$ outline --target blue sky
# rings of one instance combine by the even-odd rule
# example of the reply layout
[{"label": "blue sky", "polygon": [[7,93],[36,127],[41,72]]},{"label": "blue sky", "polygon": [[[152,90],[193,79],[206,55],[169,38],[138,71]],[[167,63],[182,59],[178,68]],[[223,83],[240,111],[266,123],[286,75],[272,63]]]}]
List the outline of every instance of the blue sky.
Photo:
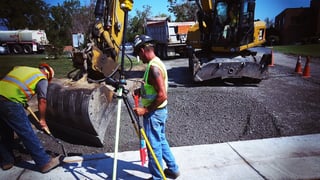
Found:
[{"label": "blue sky", "polygon": [[[263,20],[266,18],[274,19],[276,15],[283,11],[283,10],[287,8],[308,7],[310,6],[310,0],[256,0],[256,10],[255,19],[259,19]],[[129,16],[134,16],[136,11],[137,10],[142,11],[143,9],[143,5],[149,5],[151,6],[152,16],[157,15],[161,13],[164,13],[170,15],[167,9],[167,5],[169,5],[167,0],[134,0],[134,6],[133,11],[129,12]],[[47,3],[55,5],[59,2],[63,2],[65,0],[45,0]],[[90,0],[80,0],[82,4],[82,5],[90,3]]]},{"label": "blue sky", "polygon": [[[306,7],[310,7],[310,0],[256,0],[256,4],[255,19],[259,19],[263,20],[268,17],[271,19],[274,19],[276,15],[277,15],[287,8]],[[160,13],[164,13],[169,14],[167,10],[167,5],[169,5],[167,1],[168,0],[152,0],[148,1],[140,0],[135,0],[134,3],[134,14],[135,10],[142,10],[143,5],[150,5],[151,7],[152,13],[153,15],[157,15]]]}]

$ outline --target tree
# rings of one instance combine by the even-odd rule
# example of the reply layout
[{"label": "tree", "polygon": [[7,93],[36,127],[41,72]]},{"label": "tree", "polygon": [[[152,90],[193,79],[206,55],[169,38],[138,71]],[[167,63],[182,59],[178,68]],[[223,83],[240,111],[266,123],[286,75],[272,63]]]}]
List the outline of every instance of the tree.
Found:
[{"label": "tree", "polygon": [[80,0],[65,0],[62,5],[58,4],[57,6],[52,6],[50,9],[50,13],[49,24],[47,28],[47,35],[50,42],[55,48],[60,55],[64,46],[72,44],[72,33],[85,33],[88,28],[90,23],[90,19],[92,16],[91,9],[88,7],[80,7]]},{"label": "tree", "polygon": [[74,33],[86,33],[89,29],[93,22],[92,21],[94,18],[94,10],[95,6],[92,4],[88,6],[83,6],[73,13],[72,18],[72,30],[70,30]]},{"label": "tree", "polygon": [[273,19],[266,18],[264,21],[266,22],[267,29],[268,28],[274,27],[274,23]]},{"label": "tree", "polygon": [[135,36],[138,34],[144,34],[145,32],[144,27],[145,29],[145,22],[147,18],[151,16],[151,6],[147,5],[145,6],[143,6],[143,10],[142,11],[136,10],[136,16],[132,18],[129,18],[128,22],[129,21],[127,29],[127,40],[131,42],[133,41]]},{"label": "tree", "polygon": [[48,25],[47,20],[49,16],[49,5],[47,4],[42,0],[2,0],[1,4],[0,19],[0,26],[3,26],[10,30],[23,29],[27,28],[30,29],[44,29]]},{"label": "tree", "polygon": [[176,19],[175,21],[179,22],[186,21],[195,21],[196,19],[196,13],[197,9],[194,2],[192,2],[184,0],[168,0],[168,1],[170,4],[169,8],[169,12],[173,13],[175,15]]}]

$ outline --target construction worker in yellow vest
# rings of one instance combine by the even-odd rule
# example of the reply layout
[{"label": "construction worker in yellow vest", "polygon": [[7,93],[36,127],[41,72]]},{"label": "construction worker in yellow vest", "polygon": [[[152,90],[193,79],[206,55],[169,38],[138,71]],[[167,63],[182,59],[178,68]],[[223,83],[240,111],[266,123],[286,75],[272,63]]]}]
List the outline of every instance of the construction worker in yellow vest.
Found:
[{"label": "construction worker in yellow vest", "polygon": [[[165,65],[163,63],[154,53],[154,42],[152,38],[146,35],[140,35],[135,38],[134,45],[134,53],[139,56],[142,61],[147,64],[143,79],[144,83],[141,88],[135,90],[134,94],[141,97],[141,102],[143,106],[134,108],[134,110],[139,116],[143,116],[143,122],[145,131],[154,152],[161,167],[163,167],[163,159],[168,167],[164,171],[164,173],[167,177],[175,179],[180,175],[179,168],[171,151],[165,135],[165,127],[168,115],[167,110],[168,77]],[[149,170],[152,175],[151,179],[155,180],[162,179],[161,173],[157,167],[155,160],[152,158],[151,153],[148,153],[149,161],[148,166]]]},{"label": "construction worker in yellow vest", "polygon": [[22,66],[14,67],[4,78],[0,80],[0,133],[1,137],[0,144],[0,149],[1,167],[4,171],[10,169],[14,164],[14,155],[12,149],[14,138],[14,132],[16,133],[36,164],[39,168],[40,172],[45,173],[49,171],[60,164],[58,156],[54,158],[48,155],[33,130],[27,115],[24,110],[29,100],[36,94],[37,94],[40,125],[43,129],[48,129],[45,116],[46,108],[46,99],[48,84],[54,76],[54,71],[48,64],[44,63],[37,68]]}]

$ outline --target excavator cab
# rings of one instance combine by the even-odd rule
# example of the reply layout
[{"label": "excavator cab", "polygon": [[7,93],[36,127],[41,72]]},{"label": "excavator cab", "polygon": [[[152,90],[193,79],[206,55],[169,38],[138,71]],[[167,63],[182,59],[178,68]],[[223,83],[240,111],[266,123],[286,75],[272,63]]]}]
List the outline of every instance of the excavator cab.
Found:
[{"label": "excavator cab", "polygon": [[[255,24],[257,24],[254,20],[255,0],[205,0],[203,1],[196,1],[199,7],[198,16],[200,34],[201,42],[192,40],[200,38],[195,35],[191,35],[189,41],[190,44],[193,45],[193,43],[201,43],[200,47],[212,49],[212,51],[219,52],[238,52],[250,47],[256,46],[265,43],[265,38],[264,36],[266,27],[262,25],[259,29],[255,29]],[[199,47],[199,44],[195,44],[196,47]]]},{"label": "excavator cab", "polygon": [[253,33],[252,29],[253,25],[253,8],[249,8],[250,6],[254,6],[254,3],[243,3],[239,4],[234,1],[218,1],[214,7],[215,11],[213,16],[215,17],[214,22],[215,25],[212,30],[212,37],[211,42],[218,46],[227,46],[225,45],[237,46],[246,44],[248,42],[253,42]]}]

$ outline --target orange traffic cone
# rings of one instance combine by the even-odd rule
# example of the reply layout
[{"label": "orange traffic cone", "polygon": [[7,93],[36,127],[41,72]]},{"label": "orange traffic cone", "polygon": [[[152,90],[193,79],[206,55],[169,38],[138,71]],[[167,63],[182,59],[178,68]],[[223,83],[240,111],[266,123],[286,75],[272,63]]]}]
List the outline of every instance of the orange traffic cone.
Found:
[{"label": "orange traffic cone", "polygon": [[270,62],[269,66],[272,67],[274,66],[274,62],[273,49],[271,49],[271,64]]},{"label": "orange traffic cone", "polygon": [[297,63],[296,62],[295,72],[299,74],[302,74],[301,61],[301,56],[298,56]]},{"label": "orange traffic cone", "polygon": [[306,63],[304,68],[303,75],[301,75],[305,78],[307,78],[311,77],[310,74],[310,69],[309,65],[310,61],[310,57],[308,55],[306,58]]}]

